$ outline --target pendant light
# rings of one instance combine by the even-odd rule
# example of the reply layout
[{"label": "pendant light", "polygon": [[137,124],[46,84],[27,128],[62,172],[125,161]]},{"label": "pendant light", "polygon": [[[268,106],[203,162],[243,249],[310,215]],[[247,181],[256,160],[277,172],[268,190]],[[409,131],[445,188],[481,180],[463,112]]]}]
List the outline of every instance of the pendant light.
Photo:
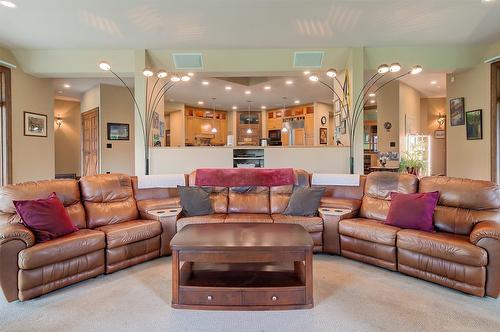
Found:
[{"label": "pendant light", "polygon": [[211,132],[215,134],[218,131],[216,127],[215,126],[215,119],[216,103],[216,98],[212,98],[213,102],[213,106],[212,123],[212,127]]},{"label": "pendant light", "polygon": [[[283,101],[283,112],[282,116],[283,120],[285,119],[284,118],[286,107],[285,103],[287,98],[286,97],[282,97]],[[287,127],[285,125],[285,121],[284,121],[283,122],[283,128],[280,130],[284,133],[287,133],[288,131]]]},{"label": "pendant light", "polygon": [[251,112],[250,114],[251,105],[251,101],[248,101],[248,119],[247,117],[248,125],[248,130],[247,128],[246,132],[248,135],[252,134],[253,131],[252,130],[250,127],[250,118]]}]

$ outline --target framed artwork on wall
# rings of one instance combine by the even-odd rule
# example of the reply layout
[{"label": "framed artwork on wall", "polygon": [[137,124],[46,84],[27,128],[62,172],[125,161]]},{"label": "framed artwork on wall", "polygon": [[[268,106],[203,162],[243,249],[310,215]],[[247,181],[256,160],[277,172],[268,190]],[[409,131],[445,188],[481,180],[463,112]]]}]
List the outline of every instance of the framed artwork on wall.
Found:
[{"label": "framed artwork on wall", "polygon": [[29,112],[24,112],[24,135],[27,136],[43,137],[47,137],[47,115]]},{"label": "framed artwork on wall", "polygon": [[343,119],[341,122],[341,134],[346,134],[346,119]]},{"label": "framed artwork on wall", "polygon": [[444,130],[435,130],[434,134],[434,138],[439,139],[444,139],[446,136],[446,131]]},{"label": "framed artwork on wall", "polygon": [[451,126],[455,126],[464,125],[465,123],[464,102],[464,98],[462,97],[460,98],[455,98],[450,100],[450,122]]},{"label": "framed artwork on wall", "polygon": [[107,139],[110,140],[129,140],[129,124],[117,123],[107,123]]},{"label": "framed artwork on wall", "polygon": [[479,140],[483,139],[482,122],[482,110],[472,110],[474,111],[470,111],[466,112],[466,126],[467,140]]},{"label": "framed artwork on wall", "polygon": [[327,132],[327,128],[319,128],[319,132],[320,144],[327,144],[328,139]]},{"label": "framed artwork on wall", "polygon": [[335,125],[336,127],[340,127],[341,125],[341,121],[340,112],[339,114],[335,114],[335,118],[334,116],[335,121]]}]

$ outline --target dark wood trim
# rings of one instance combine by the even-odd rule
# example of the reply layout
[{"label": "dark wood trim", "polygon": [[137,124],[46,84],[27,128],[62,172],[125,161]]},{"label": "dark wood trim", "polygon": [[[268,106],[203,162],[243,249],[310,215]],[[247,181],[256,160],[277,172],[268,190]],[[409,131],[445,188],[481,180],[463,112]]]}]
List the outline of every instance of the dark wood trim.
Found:
[{"label": "dark wood trim", "polygon": [[377,105],[376,104],[374,105],[366,105],[364,106],[364,110],[368,110],[377,109]]},{"label": "dark wood trim", "polygon": [[498,117],[497,110],[497,102],[500,101],[500,96],[498,93],[498,84],[500,84],[498,81],[498,73],[500,70],[500,61],[491,64],[491,97],[490,114],[490,118],[491,156],[491,181],[497,183],[499,174],[497,169],[498,149],[498,145],[497,143],[499,134],[497,128]]},{"label": "dark wood trim", "polygon": [[5,182],[1,185],[12,183],[12,126],[12,102],[11,79],[11,69],[6,67],[0,66],[0,70],[5,76],[6,87],[5,88],[5,105],[6,109],[5,118],[5,140],[4,144],[6,149],[5,157],[7,160],[5,164],[6,168],[5,172],[6,178],[2,180]]}]

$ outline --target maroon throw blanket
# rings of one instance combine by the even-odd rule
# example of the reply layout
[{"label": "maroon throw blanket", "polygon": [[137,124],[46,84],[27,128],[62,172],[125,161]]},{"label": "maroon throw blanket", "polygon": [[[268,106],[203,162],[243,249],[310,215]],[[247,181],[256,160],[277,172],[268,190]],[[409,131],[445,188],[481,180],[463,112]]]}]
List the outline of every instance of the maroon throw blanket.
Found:
[{"label": "maroon throw blanket", "polygon": [[292,168],[274,169],[250,168],[221,169],[217,168],[211,169],[205,168],[203,169],[197,169],[195,183],[196,186],[210,186],[231,187],[254,186],[270,186],[293,185],[295,182],[294,173]]}]

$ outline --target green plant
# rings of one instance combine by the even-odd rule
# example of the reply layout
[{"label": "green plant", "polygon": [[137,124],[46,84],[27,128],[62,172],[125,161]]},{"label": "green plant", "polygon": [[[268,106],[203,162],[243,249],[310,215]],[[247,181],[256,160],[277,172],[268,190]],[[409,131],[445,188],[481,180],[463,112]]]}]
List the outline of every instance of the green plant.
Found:
[{"label": "green plant", "polygon": [[426,165],[423,160],[423,150],[416,149],[410,152],[406,152],[402,153],[399,168],[400,172],[406,172],[417,175],[420,171],[424,169]]}]

